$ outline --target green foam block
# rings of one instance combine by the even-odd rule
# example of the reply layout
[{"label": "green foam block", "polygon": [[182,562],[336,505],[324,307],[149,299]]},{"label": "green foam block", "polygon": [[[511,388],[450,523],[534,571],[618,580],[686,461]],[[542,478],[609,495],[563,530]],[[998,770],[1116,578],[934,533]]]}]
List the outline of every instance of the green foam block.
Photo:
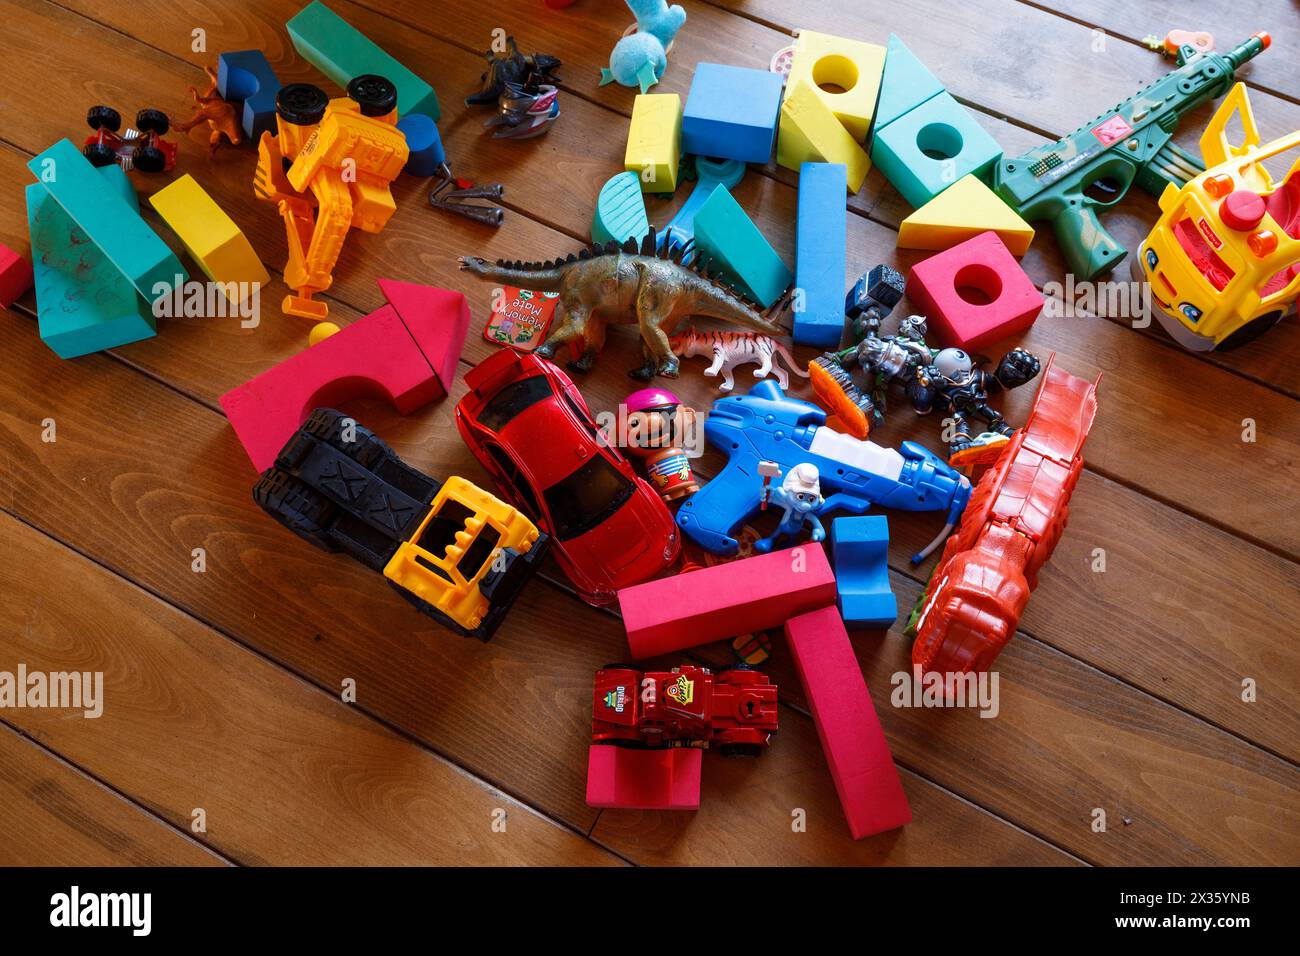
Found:
[{"label": "green foam block", "polygon": [[414,113],[427,115],[436,121],[440,116],[440,107],[435,93],[431,86],[318,0],[314,0],[286,23],[293,44],[298,53],[338,85],[344,88],[356,76],[371,74],[383,76],[394,84],[398,92],[398,116]]},{"label": "green foam block", "polygon": [[649,224],[638,174],[628,171],[613,176],[603,185],[598,196],[592,224],[592,241],[603,245],[613,239],[623,244],[629,237],[640,241],[649,233]]},{"label": "green foam block", "polygon": [[793,281],[793,274],[724,185],[718,185],[696,214],[694,221],[695,248],[698,254],[712,260],[731,284],[765,308],[777,301]]}]

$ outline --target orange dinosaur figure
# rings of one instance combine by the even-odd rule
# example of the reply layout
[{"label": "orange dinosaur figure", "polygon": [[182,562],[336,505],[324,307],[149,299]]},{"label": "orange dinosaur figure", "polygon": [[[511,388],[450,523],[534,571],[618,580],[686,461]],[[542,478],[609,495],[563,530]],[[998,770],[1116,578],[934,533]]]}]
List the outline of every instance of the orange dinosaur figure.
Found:
[{"label": "orange dinosaur figure", "polygon": [[187,133],[201,122],[206,122],[211,132],[209,137],[210,155],[214,157],[223,135],[231,146],[239,146],[243,140],[239,116],[234,106],[223,99],[217,91],[218,85],[217,74],[214,67],[209,66],[204,68],[211,81],[206,92],[201,95],[194,86],[187,90],[198,110],[187,122],[174,124],[174,129],[181,133]]}]

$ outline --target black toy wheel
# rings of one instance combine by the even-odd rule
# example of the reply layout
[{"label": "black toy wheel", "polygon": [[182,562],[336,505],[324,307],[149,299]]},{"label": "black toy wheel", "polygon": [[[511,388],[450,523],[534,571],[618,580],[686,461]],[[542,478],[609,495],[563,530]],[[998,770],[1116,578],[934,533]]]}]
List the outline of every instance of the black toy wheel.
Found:
[{"label": "black toy wheel", "polygon": [[117,162],[117,155],[114,149],[107,145],[100,143],[93,143],[83,147],[83,154],[93,166],[100,168],[110,166]]},{"label": "black toy wheel", "polygon": [[312,84],[298,83],[282,87],[276,97],[276,109],[279,117],[292,125],[304,126],[318,124],[324,116],[328,103],[328,98],[324,91]]},{"label": "black toy wheel", "polygon": [[155,173],[162,172],[166,165],[166,157],[162,150],[154,146],[142,145],[135,150],[132,157],[132,167],[144,173]]},{"label": "black toy wheel", "polygon": [[91,106],[87,116],[87,122],[91,129],[95,130],[106,129],[112,132],[117,132],[121,126],[121,115],[111,107],[101,105]]},{"label": "black toy wheel", "polygon": [[619,662],[607,663],[602,666],[601,670],[628,670],[637,671],[638,668],[630,664]]},{"label": "black toy wheel", "polygon": [[758,667],[742,662],[723,666],[714,670],[715,677],[731,671],[757,671]]},{"label": "black toy wheel", "polygon": [[384,77],[372,73],[354,77],[347,85],[347,95],[359,105],[362,115],[373,117],[387,115],[397,108],[397,91],[395,85]]},{"label": "black toy wheel", "polygon": [[732,743],[720,745],[719,751],[723,757],[757,757],[761,755],[762,749],[761,745],[755,744]]},{"label": "black toy wheel", "polygon": [[[315,410],[302,427],[304,431],[341,452],[369,469],[384,457],[396,457],[391,448],[368,429],[334,409],[321,408]],[[351,434],[348,441],[344,436],[345,426]]]},{"label": "black toy wheel", "polygon": [[143,133],[154,133],[160,136],[165,135],[169,129],[169,117],[163,112],[157,109],[147,108],[139,111],[136,118],[136,128]]},{"label": "black toy wheel", "polygon": [[1256,318],[1224,339],[1220,344],[1215,347],[1215,351],[1224,352],[1231,351],[1245,345],[1269,330],[1283,318],[1283,311],[1278,311]]},{"label": "black toy wheel", "polygon": [[272,468],[265,471],[252,488],[254,501],[281,524],[302,538],[327,551],[335,551],[324,528],[334,512],[334,505],[318,494],[298,478],[277,468]]}]

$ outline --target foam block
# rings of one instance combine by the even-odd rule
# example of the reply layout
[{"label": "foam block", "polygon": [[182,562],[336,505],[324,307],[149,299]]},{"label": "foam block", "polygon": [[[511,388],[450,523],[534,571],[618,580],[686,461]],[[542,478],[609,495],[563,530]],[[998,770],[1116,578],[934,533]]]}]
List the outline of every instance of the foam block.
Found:
[{"label": "foam block", "polygon": [[241,125],[244,133],[255,144],[265,131],[275,135],[277,129],[275,99],[282,85],[261,49],[221,53],[218,59],[218,92],[223,99],[233,104],[242,102]]},{"label": "foam block", "polygon": [[0,306],[8,308],[33,286],[34,276],[32,265],[22,256],[0,243]]},{"label": "foam block", "polygon": [[436,174],[446,159],[445,150],[435,123],[430,117],[421,113],[410,113],[398,120],[396,125],[405,137],[409,152],[408,160],[402,172],[418,177],[430,177]]},{"label": "foam block", "polygon": [[269,283],[270,277],[248,240],[233,221],[190,175],[186,174],[150,196],[151,205],[174,232],[207,277],[214,282],[223,284],[222,291],[236,305],[243,300],[242,292],[249,293],[254,284],[260,286]]},{"label": "foam block", "polygon": [[445,396],[452,381],[471,317],[464,295],[444,289],[380,279],[379,286],[388,304],[221,396],[220,403],[257,471],[270,467],[281,447],[316,407],[338,405],[362,396],[384,395],[402,415]]},{"label": "foam block", "polygon": [[139,215],[138,204],[124,198],[121,193],[105,188],[105,180],[73,144],[64,138],[26,164],[42,186],[86,235],[147,301],[153,302],[162,286],[170,289],[188,276],[176,256]]},{"label": "foam block", "polygon": [[835,348],[839,343],[844,325],[844,294],[846,259],[846,167],[842,164],[805,163],[800,168],[796,238],[796,287],[799,291],[794,317],[793,338],[796,343],[821,348]]},{"label": "foam block", "polygon": [[693,225],[697,254],[710,258],[720,268],[724,278],[751,299],[766,308],[778,300],[793,281],[793,274],[725,187],[716,187],[696,213]]},{"label": "foam block", "polygon": [[854,651],[836,608],[831,606],[790,619],[785,626],[787,643],[801,681],[852,837],[860,839],[911,823],[911,811]]},{"label": "foam block", "polygon": [[[43,342],[64,360],[148,338],[156,334],[156,319],[149,304],[52,197],[40,183],[27,186],[25,196],[32,249],[39,333]],[[138,209],[138,199],[124,171],[116,164],[96,169],[106,192],[118,197],[134,214]]]},{"label": "foam block", "polygon": [[896,35],[891,33],[888,40],[887,52],[874,120],[874,126],[877,131],[917,106],[945,91],[945,87]]},{"label": "foam block", "polygon": [[642,192],[661,194],[673,192],[676,188],[681,148],[682,110],[681,99],[678,94],[643,94],[635,97],[625,154],[625,170],[637,174]]},{"label": "foam block", "polygon": [[901,223],[897,243],[900,248],[944,250],[986,231],[996,232],[1012,254],[1019,257],[1025,254],[1034,236],[1034,229],[979,179],[973,175],[967,175],[911,214]]},{"label": "foam block", "polygon": [[780,108],[784,80],[780,75],[770,71],[708,63],[698,63],[683,114],[682,133],[684,151],[695,155],[763,164],[770,159]]},{"label": "foam block", "polygon": [[835,602],[835,580],[821,544],[812,544],[721,564],[623,589],[618,596],[632,657],[641,659],[783,625],[788,618]]},{"label": "foam block", "polygon": [[639,242],[649,233],[649,223],[638,175],[632,172],[623,172],[611,177],[601,188],[593,215],[591,234],[594,243],[603,244],[613,240],[623,243],[629,238],[634,238]]},{"label": "foam block", "polygon": [[398,114],[421,113],[436,121],[441,113],[436,95],[431,86],[318,0],[314,0],[287,22],[286,26],[295,49],[308,61],[338,85],[344,88],[356,75],[377,74],[386,78],[396,86],[398,93]]},{"label": "foam block", "polygon": [[603,808],[653,810],[697,810],[700,803],[700,777],[703,751],[698,748],[672,748],[660,750],[639,750],[615,746],[592,744],[589,749],[586,801],[589,806]]},{"label": "foam block", "polygon": [[832,111],[816,94],[815,88],[807,83],[792,83],[787,87],[788,91],[781,109],[777,149],[777,163],[797,172],[804,162],[840,163],[846,166],[846,185],[849,193],[857,193],[871,168],[871,161],[867,153],[839,122]]},{"label": "foam block", "polygon": [[923,261],[914,266],[907,280],[907,293],[918,310],[928,317],[930,331],[940,344],[972,351],[1029,328],[1041,310],[1045,299],[995,232],[985,232]]},{"label": "foam block", "polygon": [[898,615],[896,599],[890,583],[888,564],[888,521],[882,514],[835,518],[832,522],[830,534],[831,551],[838,591],[838,606],[845,625],[851,628],[888,629],[896,620]]},{"label": "foam block", "polygon": [[967,174],[986,175],[1002,155],[1001,148],[964,107],[945,91],[927,100],[876,132],[872,142],[871,157],[876,166],[914,208],[922,206]]},{"label": "foam block", "polygon": [[[886,47],[807,30],[800,30],[795,41],[787,87],[792,90],[798,83],[806,84],[816,97],[827,106],[856,142],[865,142],[871,127],[887,52]],[[821,88],[821,83],[842,88],[842,92],[832,92]]]},{"label": "foam block", "polygon": [[[746,164],[737,160],[718,160],[697,156],[695,160],[697,179],[690,195],[666,226],[658,233],[661,244],[669,243],[671,248],[683,246],[694,237],[694,224],[695,216],[715,189],[721,185],[728,189],[734,188],[744,177]],[[686,262],[694,254],[688,252]]]}]

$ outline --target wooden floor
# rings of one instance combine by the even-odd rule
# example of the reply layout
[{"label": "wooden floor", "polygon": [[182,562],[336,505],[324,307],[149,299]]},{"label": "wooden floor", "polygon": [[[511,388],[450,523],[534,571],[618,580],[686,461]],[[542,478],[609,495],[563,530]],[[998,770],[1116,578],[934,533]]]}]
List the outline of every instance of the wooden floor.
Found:
[{"label": "wooden floor", "polygon": [[[0,671],[103,670],[104,716],[92,721],[60,710],[0,709],[0,864],[1300,864],[1300,517],[1300,326],[1292,320],[1238,353],[1204,358],[1181,352],[1161,332],[1094,317],[1041,318],[1022,343],[1080,377],[1105,376],[1068,531],[1003,656],[1000,715],[890,707],[889,675],[908,666],[909,643],[898,630],[855,643],[916,818],[905,830],[856,843],[849,839],[798,680],[779,640],[769,670],[782,689],[781,734],[757,762],[705,756],[703,807],[694,815],[596,811],[583,802],[592,672],[626,653],[620,620],[577,601],[552,563],[487,646],[449,636],[349,559],[317,553],[266,518],[249,499],[254,473],[216,403],[222,393],[304,346],[306,325],[278,312],[285,241],[279,219],[252,195],[253,151],[223,151],[212,161],[199,131],[182,141],[180,162],[238,222],[276,277],[256,331],[227,318],[162,321],[156,339],[66,362],[40,343],[30,295],[0,323]],[[445,113],[439,127],[458,173],[507,185],[507,221],[497,231],[430,210],[426,183],[402,177],[397,215],[381,235],[351,235],[329,296],[333,318],[346,324],[380,305],[377,277],[423,282],[465,291],[475,312],[462,372],[493,351],[480,335],[491,289],[455,271],[457,254],[539,259],[570,252],[586,239],[598,187],[620,167],[633,91],[595,81],[629,15],[617,0],[586,0],[554,13],[537,0],[330,0],[333,8],[434,85]],[[1266,28],[1276,44],[1244,71],[1266,139],[1300,127],[1295,7],[1284,0],[1128,3],[916,0],[681,0],[690,13],[658,92],[685,92],[698,60],[764,67],[796,27],[826,30],[881,43],[896,30],[1011,154],[1070,131],[1169,68],[1137,40],[1176,27],[1213,30],[1222,49]],[[0,0],[0,85],[5,105],[0,141],[0,242],[26,250],[25,162],[63,136],[79,140],[90,103],[184,113],[184,93],[219,51],[262,47],[284,81],[325,82],[293,52],[283,26],[301,0]],[[562,119],[543,139],[495,142],[480,129],[488,112],[463,108],[496,27],[563,59]],[[420,469],[486,480],[454,430],[451,399],[406,419],[373,402],[348,407]],[[903,202],[876,172],[850,204],[848,281],[877,261],[908,267],[922,256],[894,250]],[[751,170],[734,194],[789,263],[793,261],[794,176],[772,166]],[[931,565],[912,570],[906,557],[937,530],[934,516],[891,515],[891,562],[900,608],[911,606]],[[594,409],[615,406],[639,355],[625,326],[582,386]],[[1104,221],[1132,249],[1157,214],[1153,198],[1134,194]],[[1040,285],[1064,278],[1054,238],[1044,231],[1023,263]],[[879,440],[938,444],[938,423],[896,413]],[[712,399],[696,359],[675,387],[702,408]],[[1014,421],[1026,412],[1033,388],[1006,401]],[[729,647],[703,647],[694,659],[722,663]],[[806,810],[807,832],[791,832],[793,809]],[[652,200],[651,219],[667,222],[670,204]],[[206,53],[191,50],[194,29],[206,30]],[[356,704],[339,701],[347,680],[356,681]],[[1242,442],[1245,418],[1256,421],[1257,441]],[[192,570],[194,548],[206,549],[206,571]],[[1095,808],[1107,813],[1106,832],[1092,830]],[[134,175],[146,194],[162,180]],[[1248,677],[1259,699],[1241,700]]]}]

